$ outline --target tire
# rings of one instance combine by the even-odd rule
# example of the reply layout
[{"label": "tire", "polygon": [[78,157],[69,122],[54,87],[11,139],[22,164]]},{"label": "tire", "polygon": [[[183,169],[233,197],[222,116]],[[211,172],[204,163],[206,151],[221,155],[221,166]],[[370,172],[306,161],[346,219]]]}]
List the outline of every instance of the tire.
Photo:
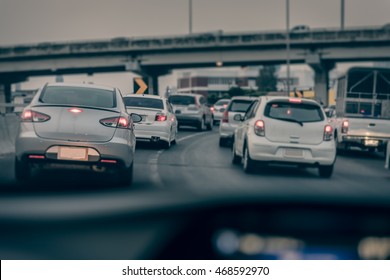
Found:
[{"label": "tire", "polygon": [[15,173],[15,177],[18,182],[27,182],[31,177],[31,168],[28,163],[24,160],[20,160],[20,162],[16,156],[15,158],[15,164],[14,169]]},{"label": "tire", "polygon": [[160,142],[160,146],[164,149],[169,149],[171,145],[171,141],[167,140],[169,141],[162,141]]},{"label": "tire", "polygon": [[219,146],[222,147],[226,146],[226,140],[224,138],[220,138],[219,141]]},{"label": "tire", "polygon": [[249,154],[249,150],[245,145],[244,152],[244,156],[242,160],[243,164],[243,168],[245,173],[252,173],[255,169],[255,161],[251,159]]},{"label": "tire", "polygon": [[120,169],[118,173],[119,177],[119,181],[118,179],[120,185],[129,186],[133,185],[132,184],[133,178],[133,163],[131,163],[131,165],[127,168]]},{"label": "tire", "polygon": [[208,131],[211,131],[213,126],[213,122],[214,122],[212,118],[210,122],[210,123],[206,125]]},{"label": "tire", "polygon": [[325,178],[330,178],[332,176],[334,167],[334,164],[327,166],[319,166],[318,168],[320,177]]},{"label": "tire", "polygon": [[206,129],[205,121],[204,117],[203,117],[197,127],[198,131],[202,131]]},{"label": "tire", "polygon": [[237,165],[241,162],[242,158],[241,160],[241,157],[236,154],[235,149],[235,145],[233,141],[232,150],[232,164]]}]

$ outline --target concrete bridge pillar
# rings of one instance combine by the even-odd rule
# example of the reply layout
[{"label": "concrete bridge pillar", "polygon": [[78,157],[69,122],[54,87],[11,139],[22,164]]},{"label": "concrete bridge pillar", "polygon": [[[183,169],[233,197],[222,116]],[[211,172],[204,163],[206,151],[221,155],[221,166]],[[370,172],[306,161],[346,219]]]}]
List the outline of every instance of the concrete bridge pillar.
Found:
[{"label": "concrete bridge pillar", "polygon": [[306,63],[310,65],[314,72],[314,80],[315,86],[314,84],[315,99],[319,102],[325,106],[329,106],[329,72],[335,67],[335,63],[322,61],[321,56],[319,53],[316,52],[306,55]]},{"label": "concrete bridge pillar", "polygon": [[165,68],[148,68],[146,69],[142,69],[144,74],[148,77],[148,82],[149,94],[158,95],[159,95],[159,85],[158,80],[160,76],[165,75],[169,73],[169,69]]}]

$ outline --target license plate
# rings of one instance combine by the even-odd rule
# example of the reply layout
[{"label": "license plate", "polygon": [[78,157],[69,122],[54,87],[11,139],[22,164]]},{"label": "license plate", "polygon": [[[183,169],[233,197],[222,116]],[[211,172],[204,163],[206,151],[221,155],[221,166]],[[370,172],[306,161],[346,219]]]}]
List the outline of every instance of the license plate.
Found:
[{"label": "license plate", "polygon": [[377,147],[379,143],[379,141],[377,140],[365,140],[365,146],[370,146]]},{"label": "license plate", "polygon": [[88,150],[87,148],[69,147],[60,147],[59,150],[58,155],[58,159],[63,160],[68,160],[87,161],[88,159]]},{"label": "license plate", "polygon": [[285,149],[284,152],[284,156],[289,157],[303,157],[303,150],[299,149]]}]

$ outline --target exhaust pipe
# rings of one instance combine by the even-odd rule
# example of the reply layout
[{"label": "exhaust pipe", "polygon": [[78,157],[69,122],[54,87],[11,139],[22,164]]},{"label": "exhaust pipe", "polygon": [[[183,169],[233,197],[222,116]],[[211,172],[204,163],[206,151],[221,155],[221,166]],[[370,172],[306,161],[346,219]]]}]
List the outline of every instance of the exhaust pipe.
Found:
[{"label": "exhaust pipe", "polygon": [[102,166],[94,165],[93,164],[92,169],[94,172],[100,172],[98,173],[104,172],[106,171],[106,167]]}]

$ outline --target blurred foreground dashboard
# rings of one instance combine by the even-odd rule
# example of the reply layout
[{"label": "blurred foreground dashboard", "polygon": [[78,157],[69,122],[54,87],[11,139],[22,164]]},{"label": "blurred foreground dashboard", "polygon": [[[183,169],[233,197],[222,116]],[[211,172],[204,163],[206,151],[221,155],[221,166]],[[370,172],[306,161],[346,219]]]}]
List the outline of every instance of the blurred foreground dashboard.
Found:
[{"label": "blurred foreground dashboard", "polygon": [[2,197],[0,203],[0,259],[189,259],[362,259],[390,259],[390,202],[387,198],[374,199],[323,197],[298,197],[242,195],[233,195],[198,197],[192,195],[160,192],[162,193],[134,193],[131,198],[107,195],[93,196],[88,195],[52,197]]}]

